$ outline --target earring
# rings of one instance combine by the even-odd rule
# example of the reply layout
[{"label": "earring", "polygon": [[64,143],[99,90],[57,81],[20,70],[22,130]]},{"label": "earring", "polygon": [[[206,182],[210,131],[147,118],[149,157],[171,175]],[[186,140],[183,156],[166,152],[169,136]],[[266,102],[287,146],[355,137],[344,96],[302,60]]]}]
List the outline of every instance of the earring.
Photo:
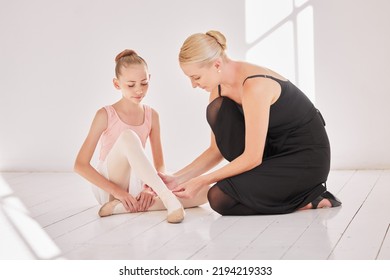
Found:
[{"label": "earring", "polygon": [[221,73],[221,70],[219,68],[217,72],[220,73]]}]

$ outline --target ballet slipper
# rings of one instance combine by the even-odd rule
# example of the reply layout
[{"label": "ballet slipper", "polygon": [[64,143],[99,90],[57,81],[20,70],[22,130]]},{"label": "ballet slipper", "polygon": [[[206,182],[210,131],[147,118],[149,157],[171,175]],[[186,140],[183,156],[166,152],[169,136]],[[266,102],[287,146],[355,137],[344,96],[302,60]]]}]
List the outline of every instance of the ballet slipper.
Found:
[{"label": "ballet slipper", "polygon": [[181,203],[178,199],[170,190],[166,189],[160,193],[159,197],[167,210],[167,222],[172,223],[179,223],[183,221],[185,214],[184,208],[183,207]]},{"label": "ballet slipper", "polygon": [[116,199],[111,201],[110,201],[104,204],[100,209],[98,213],[100,217],[105,217],[110,216],[114,214],[115,214],[115,209],[117,205],[121,204],[121,201]]},{"label": "ballet slipper", "polygon": [[183,220],[185,215],[185,211],[184,211],[183,207],[177,209],[172,211],[173,212],[168,212],[167,218],[167,222],[172,223],[181,223]]},{"label": "ballet slipper", "polygon": [[[100,209],[98,213],[100,217],[105,217],[110,216],[116,214],[129,213],[124,208],[120,200],[115,199],[113,200],[108,202],[103,205]],[[180,207],[170,211],[168,211],[167,220],[167,222],[172,223],[181,223],[183,220],[185,216],[185,212],[182,206],[180,206]]]}]

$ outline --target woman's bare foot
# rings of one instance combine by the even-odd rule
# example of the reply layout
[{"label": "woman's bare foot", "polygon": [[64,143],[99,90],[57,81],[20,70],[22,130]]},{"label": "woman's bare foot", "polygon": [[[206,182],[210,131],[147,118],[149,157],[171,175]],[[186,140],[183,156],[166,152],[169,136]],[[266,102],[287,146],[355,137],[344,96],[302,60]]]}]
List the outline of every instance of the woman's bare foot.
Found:
[{"label": "woman's bare foot", "polygon": [[328,191],[326,191],[321,195],[319,196],[310,203],[303,207],[298,210],[315,209],[320,208],[324,208],[337,207],[342,205],[341,201]]},{"label": "woman's bare foot", "polygon": [[320,208],[328,208],[332,207],[332,206],[331,202],[327,199],[323,198],[318,204],[319,205],[315,208],[313,208],[313,205],[314,204],[310,203],[303,207],[298,210],[301,210],[313,209]]}]

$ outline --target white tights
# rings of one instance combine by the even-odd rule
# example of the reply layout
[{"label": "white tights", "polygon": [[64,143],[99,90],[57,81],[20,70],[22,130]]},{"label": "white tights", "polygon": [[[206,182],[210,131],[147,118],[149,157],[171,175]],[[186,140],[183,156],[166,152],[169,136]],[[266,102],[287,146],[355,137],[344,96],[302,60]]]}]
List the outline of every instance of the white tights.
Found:
[{"label": "white tights", "polygon": [[[113,146],[106,159],[98,168],[100,173],[108,179],[129,192],[135,197],[139,194],[142,190],[139,184],[133,187],[130,179],[133,171],[135,176],[153,189],[159,195],[155,199],[154,204],[147,210],[163,210],[167,208],[168,212],[177,209],[183,205],[186,208],[198,206],[207,202],[207,189],[200,192],[196,198],[192,199],[178,199],[166,186],[158,175],[155,169],[149,161],[146,156],[140,140],[137,134],[133,131],[129,129],[122,132]],[[94,188],[95,195],[99,202],[103,204],[114,199],[114,198],[104,191],[99,188]],[[122,204],[118,204],[114,209],[115,214],[127,212]]]}]

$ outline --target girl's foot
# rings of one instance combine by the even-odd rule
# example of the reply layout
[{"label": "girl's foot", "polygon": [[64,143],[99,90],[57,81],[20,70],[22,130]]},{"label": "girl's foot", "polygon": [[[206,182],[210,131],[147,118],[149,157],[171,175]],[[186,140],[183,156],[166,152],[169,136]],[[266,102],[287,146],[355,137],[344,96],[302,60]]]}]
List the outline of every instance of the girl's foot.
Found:
[{"label": "girl's foot", "polygon": [[179,223],[183,221],[185,214],[183,207],[181,207],[169,213],[168,211],[167,220],[170,223]]},{"label": "girl's foot", "polygon": [[[103,205],[100,209],[98,213],[100,217],[105,217],[110,216],[114,214],[118,214],[129,213],[124,208],[120,200],[115,199],[113,200],[108,202]],[[168,210],[167,221],[167,222],[172,223],[179,223],[183,221],[185,214],[185,212],[181,204],[177,204],[176,199],[175,199],[169,203],[166,204],[170,206],[169,208],[174,210]]]},{"label": "girl's foot", "polygon": [[103,205],[100,209],[98,213],[100,217],[104,217],[109,216],[115,214],[115,209],[117,205],[121,205],[121,201],[116,199],[113,200],[108,202]]},{"label": "girl's foot", "polygon": [[170,223],[179,223],[183,221],[185,214],[185,212],[182,205],[175,195],[169,190],[167,190],[160,194],[159,197],[163,203],[167,210],[167,221]]}]

